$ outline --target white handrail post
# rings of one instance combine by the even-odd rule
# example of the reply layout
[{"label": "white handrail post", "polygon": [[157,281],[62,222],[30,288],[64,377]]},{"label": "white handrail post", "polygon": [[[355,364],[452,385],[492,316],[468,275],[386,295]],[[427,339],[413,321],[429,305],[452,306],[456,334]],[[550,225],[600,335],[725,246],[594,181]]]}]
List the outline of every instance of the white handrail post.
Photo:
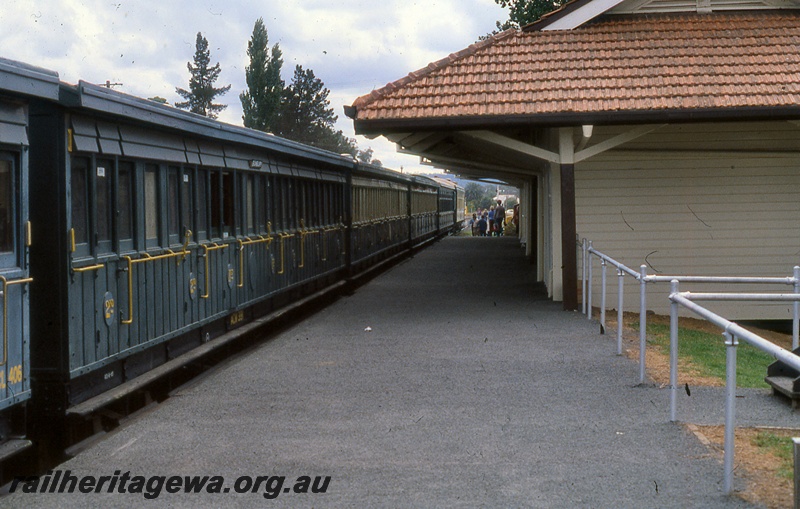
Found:
[{"label": "white handrail post", "polygon": [[[792,350],[796,350],[800,344],[800,302],[796,301],[793,304],[793,327],[792,346]],[[795,266],[793,270],[793,278],[794,280],[793,285],[794,293],[796,294],[800,293],[800,266]]]},{"label": "white handrail post", "polygon": [[617,355],[622,355],[623,323],[623,309],[624,275],[624,271],[620,268],[618,268],[618,300],[617,323]]},{"label": "white handrail post", "polygon": [[[669,383],[670,397],[670,422],[676,422],[677,398],[677,393],[678,345],[678,303],[671,299],[670,312],[670,379]],[[679,284],[678,280],[672,280],[671,285],[671,295],[676,295],[679,291]]]},{"label": "white handrail post", "polygon": [[794,490],[794,509],[800,509],[800,438],[795,437],[792,438],[793,444],[793,448]]},{"label": "white handrail post", "polygon": [[587,286],[587,317],[590,321],[592,318],[592,281],[593,277],[592,262],[592,242],[590,239],[589,244],[589,249],[587,252],[588,275]]},{"label": "white handrail post", "polygon": [[640,265],[640,311],[639,324],[640,328],[639,339],[639,369],[639,380],[640,384],[643,384],[645,380],[646,344],[646,278],[646,265]]},{"label": "white handrail post", "polygon": [[605,319],[606,315],[606,301],[607,279],[607,263],[605,258],[601,258],[601,304],[600,315],[601,331],[605,331],[606,323]]},{"label": "white handrail post", "polygon": [[582,306],[582,310],[585,315],[587,311],[586,295],[587,289],[587,266],[586,268],[587,260],[587,240],[585,237],[582,241]]},{"label": "white handrail post", "polygon": [[724,334],[725,338],[726,352],[726,395],[725,418],[724,443],[724,481],[723,483],[725,495],[733,494],[734,476],[735,423],[736,376],[736,366],[738,339],[733,335],[726,331]]}]

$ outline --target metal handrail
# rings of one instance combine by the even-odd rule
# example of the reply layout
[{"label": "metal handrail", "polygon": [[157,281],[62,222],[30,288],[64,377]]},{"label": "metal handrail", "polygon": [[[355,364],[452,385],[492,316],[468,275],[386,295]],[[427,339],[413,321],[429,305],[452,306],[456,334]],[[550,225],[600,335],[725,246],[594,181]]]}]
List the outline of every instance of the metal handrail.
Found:
[{"label": "metal handrail", "polygon": [[258,239],[252,239],[248,237],[244,239],[238,239],[237,241],[239,252],[239,264],[240,266],[238,288],[244,287],[244,246],[262,243],[267,243],[267,247],[268,249],[273,240],[271,230],[271,223],[267,222],[268,236],[257,235]]},{"label": "metal handrail", "polygon": [[646,332],[646,289],[643,280],[645,276],[645,266],[640,267],[639,273],[632,269],[594,248],[591,241],[583,239],[582,243],[583,255],[582,277],[583,291],[583,310],[588,319],[592,319],[592,269],[591,256],[594,255],[601,259],[602,275],[601,312],[601,331],[605,329],[606,264],[610,264],[617,268],[618,282],[617,331],[617,355],[622,355],[622,329],[624,306],[624,278],[626,274],[641,282],[640,287],[640,325],[639,382],[644,384],[645,374]]},{"label": "metal handrail", "polygon": [[281,268],[278,272],[278,276],[284,274],[285,270],[285,239],[293,237],[295,235],[292,233],[288,234],[284,233],[279,233],[278,235],[280,239]]},{"label": "metal handrail", "polygon": [[321,230],[322,241],[323,247],[322,257],[322,261],[327,261],[328,236],[327,234],[333,231],[340,231],[342,227],[338,226],[332,227],[323,227]]},{"label": "metal handrail", "polygon": [[715,325],[723,329],[726,340],[726,408],[724,442],[724,492],[730,495],[733,491],[733,481],[736,384],[736,348],[740,339],[769,354],[774,358],[800,372],[800,357],[789,351],[697,304],[694,300],[710,301],[729,300],[743,300],[791,302],[800,302],[800,294],[740,294],[679,292],[679,281],[674,279],[671,283],[671,292],[669,298],[671,302],[670,323],[670,421],[676,421],[677,407],[678,332],[678,307],[682,306]]},{"label": "metal handrail", "polygon": [[133,266],[137,264],[150,262],[170,258],[179,258],[175,263],[180,264],[189,253],[188,246],[192,234],[191,230],[186,230],[185,235],[185,240],[181,250],[177,252],[167,249],[165,253],[153,256],[146,252],[140,253],[140,258],[134,259],[130,256],[123,256],[122,259],[126,260],[127,264],[126,270],[128,274],[128,319],[121,320],[121,324],[130,325],[134,322],[133,313]]},{"label": "metal handrail", "polygon": [[[739,338],[800,372],[800,356],[781,347],[701,306],[693,301],[721,301],[792,302],[794,310],[793,321],[793,349],[797,349],[800,332],[800,266],[793,267],[793,277],[754,277],[700,276],[666,276],[648,275],[646,265],[641,265],[638,273],[595,249],[584,239],[582,243],[583,257],[582,277],[584,296],[584,311],[591,320],[592,254],[600,258],[602,267],[601,324],[605,326],[605,301],[606,285],[605,268],[608,263],[617,267],[619,280],[618,331],[618,354],[621,348],[623,277],[627,274],[640,281],[640,383],[644,381],[646,337],[646,284],[669,281],[671,285],[670,300],[670,420],[675,422],[677,410],[678,320],[678,305],[683,307],[724,330],[726,350],[726,409],[724,441],[724,490],[727,495],[733,493],[733,473],[736,383],[736,350]],[[776,284],[793,285],[794,293],[745,293],[679,292],[680,282],[728,284]]]},{"label": "metal handrail", "polygon": [[210,296],[210,279],[209,254],[210,252],[227,248],[229,244],[218,244],[214,242],[210,244],[204,244],[200,246],[204,251],[203,256],[205,260],[205,294],[200,296],[202,298],[207,300]]},{"label": "metal handrail", "polygon": [[0,366],[4,366],[7,364],[8,354],[8,297],[7,288],[12,285],[27,284],[33,282],[33,277],[22,278],[10,281],[8,281],[6,277],[0,275],[0,283],[2,283],[3,313],[3,358],[1,363],[0,361]]},{"label": "metal handrail", "polygon": [[323,230],[306,229],[304,219],[301,219],[300,222],[301,226],[301,230],[299,232],[300,236],[300,240],[301,260],[297,268],[303,268],[305,264],[305,248],[304,250],[305,242],[305,236],[310,235],[321,233]]},{"label": "metal handrail", "polygon": [[80,268],[71,267],[70,270],[74,273],[81,273],[99,270],[105,267],[105,264],[101,263],[102,264],[96,264],[88,266],[78,267]]},{"label": "metal handrail", "polygon": [[[594,248],[591,242],[584,238],[580,244],[583,252],[582,281],[583,287],[583,312],[592,320],[592,291],[593,273],[592,255],[597,256],[601,261],[602,274],[601,281],[600,323],[605,330],[606,264],[617,266],[619,279],[619,293],[617,339],[617,353],[621,355],[622,343],[621,321],[623,313],[623,293],[624,289],[623,278],[625,274],[634,277],[640,284],[639,335],[639,383],[645,383],[646,327],[647,283],[670,282],[674,280],[691,283],[728,284],[774,284],[793,285],[795,294],[800,294],[800,267],[794,267],[792,277],[723,276],[698,276],[680,275],[676,276],[648,275],[646,265],[641,265],[638,273],[620,262]],[[800,345],[800,301],[791,298],[786,300],[793,303],[793,319],[792,348],[797,349]],[[747,297],[740,297],[740,301],[755,300]],[[743,293],[739,295],[756,295]]]}]

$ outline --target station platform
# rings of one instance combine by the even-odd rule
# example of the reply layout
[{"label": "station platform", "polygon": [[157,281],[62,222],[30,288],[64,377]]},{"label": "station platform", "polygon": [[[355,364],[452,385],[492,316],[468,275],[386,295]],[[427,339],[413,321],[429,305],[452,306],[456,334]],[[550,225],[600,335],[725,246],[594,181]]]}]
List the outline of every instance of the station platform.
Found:
[{"label": "station platform", "polygon": [[[405,507],[550,507],[623,508],[751,507],[740,499],[722,494],[722,458],[710,452],[683,425],[669,422],[669,391],[654,384],[638,385],[638,366],[633,360],[615,355],[615,335],[598,335],[598,324],[549,300],[515,238],[449,237],[422,251],[310,317],[180,389],[170,399],[114,431],[57,469],[62,477],[109,479],[90,493],[12,493],[0,499],[2,507]],[[799,423],[789,406],[772,399],[766,391],[744,391],[738,402],[738,424],[783,425]],[[699,388],[679,401],[680,421],[721,424],[725,419],[722,390]],[[208,477],[199,493],[185,493],[185,484],[198,482]]]}]

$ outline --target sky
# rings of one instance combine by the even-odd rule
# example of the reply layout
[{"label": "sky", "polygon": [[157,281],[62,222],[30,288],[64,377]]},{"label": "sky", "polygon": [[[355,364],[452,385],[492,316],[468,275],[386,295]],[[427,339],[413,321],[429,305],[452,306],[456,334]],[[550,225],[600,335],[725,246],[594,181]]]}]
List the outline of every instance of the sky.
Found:
[{"label": "sky", "polygon": [[239,94],[246,89],[245,68],[250,62],[246,52],[256,19],[263,18],[271,46],[278,43],[284,55],[283,77],[288,85],[296,64],[312,70],[330,91],[329,100],[338,118],[335,128],[356,139],[360,149],[372,148],[385,167],[410,172],[431,171],[419,165],[418,157],[396,153],[394,144],[383,138],[371,140],[354,134],[352,120],[344,115],[343,106],[368,93],[467,46],[494,29],[496,21],[508,19],[507,13],[492,0],[283,0],[1,0],[0,5],[0,56],[56,71],[63,82],[119,83],[115,90],[141,97],[164,97],[171,105],[180,100],[174,88],[188,89],[189,77],[187,63],[193,60],[197,32],[208,39],[212,64],[218,62],[222,71],[215,86],[232,85],[230,91],[215,102],[228,105],[218,120],[241,126],[242,111]]}]

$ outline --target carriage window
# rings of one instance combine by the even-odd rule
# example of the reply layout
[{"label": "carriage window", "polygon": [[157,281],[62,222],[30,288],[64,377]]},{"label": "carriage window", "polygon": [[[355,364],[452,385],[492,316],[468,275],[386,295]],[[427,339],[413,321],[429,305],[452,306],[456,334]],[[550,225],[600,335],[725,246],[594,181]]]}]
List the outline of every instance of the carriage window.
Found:
[{"label": "carriage window", "polygon": [[181,191],[181,218],[180,223],[181,229],[180,233],[181,239],[183,243],[186,230],[193,230],[193,212],[192,187],[193,171],[185,168],[182,176]]},{"label": "carriage window", "polygon": [[107,160],[98,160],[95,168],[96,178],[95,182],[96,198],[96,230],[98,251],[103,252],[107,252],[111,250],[111,205],[112,201],[110,195],[112,187],[111,181],[113,173],[113,161]]},{"label": "carriage window", "polygon": [[233,233],[234,221],[234,185],[233,174],[230,172],[214,172],[212,175],[211,190],[211,216],[212,236],[226,239]]},{"label": "carriage window", "polygon": [[331,204],[330,185],[328,184],[322,184],[322,224],[331,224],[330,217],[331,219],[331,212],[330,208]]},{"label": "carriage window", "polygon": [[88,160],[81,158],[73,158],[71,168],[71,199],[72,227],[74,231],[74,239],[76,244],[86,244],[88,241],[88,194],[87,190],[88,176]]},{"label": "carriage window", "polygon": [[246,233],[253,233],[255,229],[255,178],[253,175],[248,175],[246,183]]},{"label": "carriage window", "polygon": [[168,171],[168,188],[167,195],[168,229],[169,243],[174,244],[179,242],[179,221],[180,201],[179,194],[179,168],[174,167],[170,167]]},{"label": "carriage window", "polygon": [[299,209],[300,205],[299,197],[300,193],[300,185],[295,181],[288,181],[289,191],[289,195],[287,219],[288,224],[286,228],[293,229],[299,227],[299,216],[301,212]]},{"label": "carriage window", "polygon": [[229,172],[224,172],[222,176],[222,184],[223,190],[222,201],[223,211],[223,238],[226,238],[231,235],[235,234],[234,230],[235,224],[235,202],[234,198],[235,194],[234,177],[233,173]]},{"label": "carriage window", "polygon": [[[320,224],[319,217],[320,208],[324,206],[324,202],[319,192],[319,184],[315,182],[309,183],[310,194],[307,198],[307,211],[312,217],[312,224],[316,226]],[[312,203],[320,205],[312,207]]]},{"label": "carriage window", "polygon": [[284,218],[285,216],[284,209],[286,201],[285,192],[285,183],[284,179],[279,177],[275,181],[275,187],[273,197],[274,197],[273,204],[274,213],[273,215],[275,228],[279,230],[284,229]]},{"label": "carriage window", "polygon": [[211,181],[210,185],[211,195],[211,212],[210,216],[211,224],[211,237],[219,238],[222,236],[221,231],[221,210],[222,192],[219,172],[211,172]]},{"label": "carriage window", "polygon": [[198,212],[197,221],[197,240],[206,240],[208,237],[207,231],[208,231],[207,188],[208,171],[199,169],[197,181],[197,208]]},{"label": "carriage window", "polygon": [[117,226],[118,236],[121,243],[121,249],[132,249],[133,227],[133,194],[132,179],[134,165],[130,162],[119,162],[118,183],[117,212]]},{"label": "carriage window", "polygon": [[272,182],[272,177],[264,176],[263,179],[263,190],[264,188],[263,197],[263,204],[262,208],[264,216],[264,226],[265,230],[268,223],[272,226],[274,226],[274,215],[272,193],[273,189]]},{"label": "carriage window", "polygon": [[311,224],[311,219],[308,215],[306,209],[306,198],[308,191],[308,184],[304,181],[299,181],[295,187],[296,191],[296,206],[297,226],[300,227],[300,220],[302,220],[307,227]]},{"label": "carriage window", "polygon": [[12,172],[13,168],[11,161],[7,160],[0,160],[0,252],[12,252],[14,249],[14,239],[15,211],[13,202],[14,194],[14,181]]},{"label": "carriage window", "polygon": [[159,216],[158,203],[158,169],[156,165],[148,164],[145,170],[145,201],[145,227],[146,247],[158,246],[158,220]]}]

